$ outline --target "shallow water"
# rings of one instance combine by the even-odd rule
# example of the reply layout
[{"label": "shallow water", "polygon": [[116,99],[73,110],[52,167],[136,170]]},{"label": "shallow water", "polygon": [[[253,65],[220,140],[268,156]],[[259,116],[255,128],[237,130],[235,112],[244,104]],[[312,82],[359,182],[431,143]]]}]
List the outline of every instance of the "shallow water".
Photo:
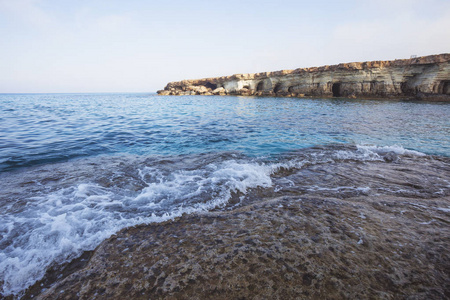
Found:
[{"label": "shallow water", "polygon": [[[344,198],[348,197],[387,195],[428,199],[450,195],[450,104],[436,103],[334,99],[330,100],[304,99],[187,96],[179,97],[163,97],[147,94],[39,94],[35,95],[0,95],[0,280],[4,295],[20,293],[44,275],[46,268],[55,263],[64,263],[95,247],[112,234],[125,227],[143,223],[158,222],[196,211],[219,209],[229,210],[261,199],[286,195]],[[438,213],[450,213],[450,207],[435,207]]]}]

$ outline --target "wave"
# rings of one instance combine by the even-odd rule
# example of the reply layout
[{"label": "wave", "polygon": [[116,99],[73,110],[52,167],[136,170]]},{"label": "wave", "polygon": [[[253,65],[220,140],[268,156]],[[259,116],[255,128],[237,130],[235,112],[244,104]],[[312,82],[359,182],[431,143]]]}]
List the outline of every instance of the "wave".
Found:
[{"label": "wave", "polygon": [[[105,156],[37,167],[21,172],[6,173],[2,175],[2,188],[8,198],[1,202],[0,229],[0,279],[3,295],[19,295],[27,288],[43,277],[47,269],[53,264],[63,264],[98,246],[101,242],[123,228],[140,224],[165,221],[187,214],[218,209],[229,209],[259,199],[295,193],[299,195],[306,193],[336,197],[350,196],[381,192],[383,187],[373,179],[369,182],[338,178],[343,174],[348,177],[357,176],[361,171],[364,176],[372,176],[373,169],[356,169],[353,163],[377,162],[381,163],[426,157],[425,154],[398,146],[381,147],[368,145],[346,146],[336,145],[304,149],[269,158],[250,158],[234,152],[153,157],[127,156]],[[442,179],[436,187],[428,187],[430,193],[442,188],[446,194],[450,188]],[[392,184],[391,190],[401,190]]]},{"label": "wave", "polygon": [[4,295],[17,294],[44,276],[47,268],[53,263],[63,263],[78,256],[84,251],[93,249],[102,241],[121,229],[143,223],[160,222],[178,217],[183,214],[209,210],[226,205],[233,192],[244,194],[251,188],[271,186],[270,167],[256,163],[244,163],[233,160],[227,160],[220,162],[207,164],[198,169],[191,170],[183,169],[164,174],[163,168],[144,166],[137,166],[137,175],[147,186],[134,195],[125,187],[106,187],[96,183],[82,183],[48,193],[41,191],[40,195],[32,196],[22,200],[22,205],[12,206],[0,218],[0,230],[2,237],[0,244],[0,273]]}]

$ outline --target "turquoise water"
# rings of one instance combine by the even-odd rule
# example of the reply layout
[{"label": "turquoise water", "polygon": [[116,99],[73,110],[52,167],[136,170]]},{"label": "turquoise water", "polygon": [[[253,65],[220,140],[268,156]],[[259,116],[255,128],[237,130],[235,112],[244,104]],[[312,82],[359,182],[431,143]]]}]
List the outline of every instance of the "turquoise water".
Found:
[{"label": "turquoise water", "polygon": [[10,170],[42,163],[64,161],[72,158],[114,153],[153,154],[183,154],[230,150],[239,151],[251,156],[272,155],[286,151],[318,145],[337,144],[351,144],[398,145],[426,153],[450,156],[450,105],[446,103],[421,103],[390,101],[350,100],[337,99],[323,100],[276,98],[212,97],[187,96],[179,97],[164,97],[151,94],[24,94],[20,95],[0,95],[0,170]]},{"label": "turquoise water", "polygon": [[[164,221],[189,213],[217,210],[231,210],[250,203],[283,196],[312,197],[319,199],[355,197],[413,197],[418,200],[450,196],[450,103],[331,99],[304,99],[197,96],[164,97],[151,94],[2,94],[0,102],[0,294],[20,297],[27,288],[42,278],[48,268],[66,263],[97,246],[111,235],[128,226]],[[448,213],[450,207],[437,208],[436,213]]]}]

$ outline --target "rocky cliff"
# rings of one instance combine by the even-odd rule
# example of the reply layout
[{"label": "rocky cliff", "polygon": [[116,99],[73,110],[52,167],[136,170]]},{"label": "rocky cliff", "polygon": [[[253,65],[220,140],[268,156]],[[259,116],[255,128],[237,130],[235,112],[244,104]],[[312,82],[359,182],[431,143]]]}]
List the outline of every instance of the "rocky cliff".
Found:
[{"label": "rocky cliff", "polygon": [[347,97],[370,98],[416,98],[430,100],[445,100],[450,101],[450,53],[389,61],[379,61],[344,63],[336,65],[248,74],[237,74],[229,76],[172,82],[168,83],[164,90],[157,91],[161,95],[227,95],[260,96],[309,97]]}]

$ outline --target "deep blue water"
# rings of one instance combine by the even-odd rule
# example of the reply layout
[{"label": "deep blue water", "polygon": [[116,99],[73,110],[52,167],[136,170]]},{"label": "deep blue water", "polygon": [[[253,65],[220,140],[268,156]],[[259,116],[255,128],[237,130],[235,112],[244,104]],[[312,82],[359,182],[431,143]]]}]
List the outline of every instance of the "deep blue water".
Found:
[{"label": "deep blue water", "polygon": [[[331,198],[362,197],[413,197],[418,200],[450,196],[450,152],[450,103],[331,99],[306,99],[194,96],[166,97],[149,94],[1,94],[0,99],[0,296],[13,295],[20,297],[26,288],[42,278],[49,267],[66,263],[88,250],[92,250],[114,233],[128,226],[163,221],[189,213],[220,209],[227,210],[256,201],[287,195],[299,197]],[[435,209],[436,213],[448,213],[450,206]]]},{"label": "deep blue water", "polygon": [[151,154],[178,154],[201,153],[213,151],[239,151],[251,156],[270,155],[315,145],[340,144],[372,144],[381,146],[396,145],[430,154],[450,156],[450,105],[446,103],[428,103],[392,101],[354,100],[333,99],[329,100],[276,98],[212,97],[187,96],[179,97],[165,97],[148,94],[4,94],[0,96],[0,170],[10,170],[31,165],[68,160],[72,158],[114,153]]}]

